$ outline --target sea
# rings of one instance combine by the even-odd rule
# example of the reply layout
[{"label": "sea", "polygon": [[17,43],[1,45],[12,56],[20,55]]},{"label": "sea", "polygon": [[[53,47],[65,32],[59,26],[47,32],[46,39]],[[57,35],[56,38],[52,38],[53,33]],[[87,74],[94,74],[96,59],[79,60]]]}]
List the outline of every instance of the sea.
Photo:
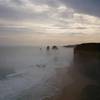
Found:
[{"label": "sea", "polygon": [[46,47],[42,47],[26,46],[4,46],[0,47],[0,100],[48,100],[48,98],[49,98],[60,93],[61,89],[65,88],[64,87],[64,80],[68,77],[63,74],[68,72],[67,71],[67,70],[72,62],[73,58],[73,48],[66,48],[59,46],[57,50],[54,50],[50,48],[50,50],[47,50]]}]

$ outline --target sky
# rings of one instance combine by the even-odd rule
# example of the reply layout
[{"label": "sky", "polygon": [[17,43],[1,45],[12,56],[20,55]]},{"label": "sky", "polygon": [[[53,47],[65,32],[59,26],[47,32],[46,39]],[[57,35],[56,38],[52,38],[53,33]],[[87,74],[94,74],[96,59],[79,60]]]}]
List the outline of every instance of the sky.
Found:
[{"label": "sky", "polygon": [[51,45],[55,44],[57,45],[74,44],[86,42],[100,42],[100,0],[0,0],[0,45]]}]

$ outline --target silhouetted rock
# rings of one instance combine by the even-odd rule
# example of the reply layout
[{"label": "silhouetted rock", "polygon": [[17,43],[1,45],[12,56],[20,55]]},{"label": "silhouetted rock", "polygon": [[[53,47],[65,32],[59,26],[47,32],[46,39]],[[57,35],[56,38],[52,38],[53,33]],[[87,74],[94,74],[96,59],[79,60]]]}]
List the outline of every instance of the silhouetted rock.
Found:
[{"label": "silhouetted rock", "polygon": [[53,50],[57,50],[59,48],[57,46],[53,46],[52,48]]},{"label": "silhouetted rock", "polygon": [[77,45],[76,45],[74,50],[76,51],[74,52],[81,51],[87,51],[96,52],[100,52],[100,43],[85,43]]},{"label": "silhouetted rock", "polygon": [[100,81],[100,43],[84,43],[86,44],[81,44],[76,46],[74,49],[74,64],[76,68],[78,68],[79,71],[83,74],[89,78],[94,79],[92,80]]},{"label": "silhouetted rock", "polygon": [[45,49],[50,50],[50,46],[46,46],[48,47]]},{"label": "silhouetted rock", "polygon": [[36,67],[41,68],[45,68],[47,66],[44,64],[37,64]]}]

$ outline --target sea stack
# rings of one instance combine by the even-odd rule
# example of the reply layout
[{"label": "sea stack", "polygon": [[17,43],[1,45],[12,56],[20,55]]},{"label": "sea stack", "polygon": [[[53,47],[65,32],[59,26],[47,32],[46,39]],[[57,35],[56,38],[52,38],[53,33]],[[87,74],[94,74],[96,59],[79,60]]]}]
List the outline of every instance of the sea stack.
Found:
[{"label": "sea stack", "polygon": [[52,47],[53,50],[57,50],[59,48],[56,46],[52,46]]},{"label": "sea stack", "polygon": [[83,43],[85,44],[76,45],[74,49],[74,66],[84,75],[91,79],[98,81],[100,81],[100,43]]},{"label": "sea stack", "polygon": [[50,46],[46,46],[48,47],[45,49],[50,50]]}]

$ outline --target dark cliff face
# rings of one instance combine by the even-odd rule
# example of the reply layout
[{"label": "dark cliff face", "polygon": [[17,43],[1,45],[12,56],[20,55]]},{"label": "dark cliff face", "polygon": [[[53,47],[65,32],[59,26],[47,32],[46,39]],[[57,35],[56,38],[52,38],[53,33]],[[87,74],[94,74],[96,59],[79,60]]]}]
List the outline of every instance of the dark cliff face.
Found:
[{"label": "dark cliff face", "polygon": [[81,100],[100,100],[100,43],[84,43],[86,44],[82,44],[75,46],[74,51],[74,65],[75,69],[77,69],[81,74],[82,75],[87,79],[87,78],[92,81],[95,81],[95,84],[91,82],[92,83],[90,83],[82,89],[81,96]]},{"label": "dark cliff face", "polygon": [[86,44],[81,44],[76,46],[74,49],[74,64],[75,66],[81,73],[89,78],[94,79],[92,80],[100,81],[100,43],[84,43]]},{"label": "dark cliff face", "polygon": [[88,51],[93,51],[91,52],[95,51],[93,52],[98,51],[100,52],[100,43],[83,43],[85,44],[76,45],[75,47],[75,51],[81,51],[79,50]]}]

